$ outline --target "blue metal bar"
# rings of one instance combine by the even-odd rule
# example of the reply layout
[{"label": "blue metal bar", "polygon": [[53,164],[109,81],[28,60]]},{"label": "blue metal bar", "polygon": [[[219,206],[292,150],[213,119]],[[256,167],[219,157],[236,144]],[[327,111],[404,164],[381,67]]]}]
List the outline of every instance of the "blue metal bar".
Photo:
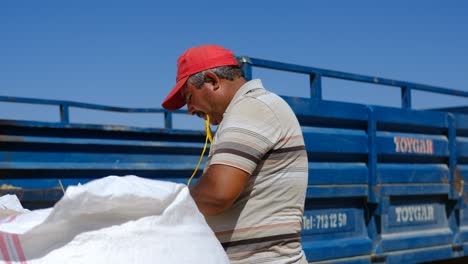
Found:
[{"label": "blue metal bar", "polygon": [[165,112],[164,112],[165,128],[170,128],[170,130],[173,126],[172,125],[172,113],[171,113],[167,111]]},{"label": "blue metal bar", "polygon": [[377,203],[379,195],[378,196],[378,191],[375,186],[379,183],[377,177],[378,177],[377,170],[377,151],[376,147],[377,137],[376,133],[377,127],[376,122],[375,113],[373,108],[369,106],[368,109],[368,129],[367,127],[368,144],[369,148],[368,153],[368,161],[367,161],[369,177],[368,181],[369,183],[369,201],[373,203]]},{"label": "blue metal bar", "polygon": [[405,87],[401,87],[402,107],[403,108],[407,109],[411,109],[411,88],[407,87],[403,86]]},{"label": "blue metal bar", "polygon": [[426,109],[429,110],[437,111],[448,112],[455,112],[464,113],[468,113],[468,106],[461,106],[459,107],[452,107],[440,108]]},{"label": "blue metal bar", "polygon": [[118,107],[102,105],[85,103],[71,101],[55,100],[50,100],[20,97],[0,96],[0,101],[18,103],[38,104],[45,105],[65,105],[69,107],[81,108],[88,109],[110,111],[116,112],[135,113],[162,113],[166,111],[161,108],[134,108]]},{"label": "blue metal bar", "polygon": [[248,80],[252,80],[252,66],[250,61],[249,58],[242,56],[240,57],[238,57],[238,59],[240,63],[242,69],[244,73],[244,77]]},{"label": "blue metal bar", "polygon": [[108,111],[126,113],[164,113],[164,118],[165,128],[172,128],[172,114],[187,114],[187,112],[183,110],[178,110],[169,112],[164,109],[160,108],[130,108],[109,106],[69,101],[57,100],[50,100],[30,98],[18,97],[0,96],[0,102],[23,103],[31,104],[50,105],[55,105],[59,106],[60,112],[60,122],[64,124],[70,124],[70,117],[69,108],[71,107],[104,111]]},{"label": "blue metal bar", "polygon": [[370,83],[390,86],[403,87],[407,87],[412,89],[436,93],[445,94],[464,97],[468,97],[468,92],[457,90],[421,84],[401,81],[384,78],[368,76],[325,69],[278,62],[254,58],[248,58],[252,65],[252,66],[292,72],[308,74],[319,74],[326,77]]},{"label": "blue metal bar", "polygon": [[60,121],[63,123],[69,123],[69,109],[68,105],[66,105],[62,104],[61,106],[60,104]]},{"label": "blue metal bar", "polygon": [[319,74],[310,74],[310,84],[311,94],[311,98],[318,99],[322,99],[322,86],[321,75]]},{"label": "blue metal bar", "polygon": [[449,183],[451,183],[452,187],[450,190],[450,199],[458,199],[463,191],[462,179],[456,175],[457,158],[456,153],[457,155],[456,146],[456,130],[455,119],[454,115],[449,113],[448,116],[448,139],[449,161]]}]

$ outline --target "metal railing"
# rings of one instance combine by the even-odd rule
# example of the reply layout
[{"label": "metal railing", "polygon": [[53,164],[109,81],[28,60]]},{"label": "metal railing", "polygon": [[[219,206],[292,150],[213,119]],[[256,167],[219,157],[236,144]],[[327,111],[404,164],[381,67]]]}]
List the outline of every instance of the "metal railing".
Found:
[{"label": "metal railing", "polygon": [[[360,82],[390,86],[401,88],[401,108],[411,109],[412,102],[411,91],[416,90],[441,94],[464,97],[468,98],[468,92],[440,87],[376,77],[318,68],[254,58],[243,56],[237,57],[242,66],[245,76],[248,80],[252,79],[252,68],[255,67],[299,73],[309,75],[310,79],[310,98],[322,100],[322,78],[325,77]],[[4,96],[0,96],[0,102],[20,103],[58,106],[60,111],[60,122],[66,124],[70,124],[70,108],[77,108],[116,112],[127,113],[160,113],[164,114],[164,128],[173,128],[173,123],[172,114],[187,114],[185,110],[170,111],[160,108],[138,108],[118,107],[70,101],[41,99],[18,97]],[[458,107],[452,109],[468,109],[468,107]],[[438,110],[449,110],[452,108],[442,108]]]},{"label": "metal railing", "polygon": [[245,76],[248,80],[252,78],[252,68],[256,67],[305,74],[309,75],[310,79],[310,97],[316,99],[322,99],[322,78],[325,77],[374,84],[397,87],[401,89],[401,107],[404,108],[411,109],[412,102],[411,91],[415,90],[464,97],[468,97],[468,91],[463,91],[427,85],[409,82],[394,80],[385,78],[369,76],[337,71],[286,63],[242,56],[237,59],[242,63]]},{"label": "metal railing", "polygon": [[96,110],[116,112],[125,113],[160,113],[164,114],[164,128],[172,128],[173,124],[172,119],[172,113],[183,114],[187,114],[187,112],[180,110],[171,112],[161,108],[138,108],[118,107],[78,102],[61,100],[36,99],[36,98],[13,97],[9,96],[0,96],[0,102],[19,103],[33,104],[58,106],[60,111],[60,122],[64,124],[70,124],[70,117],[69,108],[78,108]]}]

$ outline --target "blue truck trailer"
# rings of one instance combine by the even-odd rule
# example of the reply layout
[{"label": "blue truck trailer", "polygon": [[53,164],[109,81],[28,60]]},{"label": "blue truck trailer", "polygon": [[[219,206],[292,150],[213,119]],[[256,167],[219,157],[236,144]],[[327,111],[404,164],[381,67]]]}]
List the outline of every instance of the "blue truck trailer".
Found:
[{"label": "blue truck trailer", "polygon": [[[422,91],[468,98],[468,92],[406,82],[240,56],[246,78],[251,79],[254,68],[264,68],[307,75],[310,79],[310,98],[283,96],[295,112],[302,126],[309,160],[309,179],[303,219],[302,246],[310,263],[419,263],[440,260],[459,260],[468,255],[468,186],[463,185],[468,177],[468,106],[428,110],[413,110],[411,91]],[[66,187],[109,175],[135,175],[155,179],[186,183],[196,165],[204,143],[204,130],[173,128],[173,115],[184,115],[184,111],[168,112],[160,108],[125,108],[75,102],[0,96],[0,102],[35,104],[56,106],[60,112],[60,120],[56,122],[31,121],[6,119],[0,120],[0,194],[16,194],[25,207],[34,208],[50,206],[60,199]],[[322,78],[332,78],[390,86],[401,90],[401,107],[389,107],[323,100],[322,95]],[[163,116],[165,126],[157,128],[76,123],[70,122],[70,108],[78,108],[126,113],[155,113]]]}]

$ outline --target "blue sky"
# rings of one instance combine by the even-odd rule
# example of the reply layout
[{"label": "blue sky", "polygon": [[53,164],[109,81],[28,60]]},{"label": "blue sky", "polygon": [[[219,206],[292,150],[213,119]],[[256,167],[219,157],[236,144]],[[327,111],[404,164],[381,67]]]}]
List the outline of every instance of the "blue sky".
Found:
[{"label": "blue sky", "polygon": [[[189,47],[202,44],[219,44],[233,50],[235,54],[335,70],[432,85],[468,91],[468,2],[460,0],[448,1],[312,1],[137,1],[11,1],[0,1],[0,95],[78,101],[124,107],[158,107],[174,84],[177,57]],[[400,106],[400,92],[397,88],[331,80],[323,80],[323,94],[325,99],[389,106]],[[110,114],[75,109],[71,111],[71,122],[126,124],[141,126],[159,126],[162,119],[160,115]],[[268,89],[284,95],[308,96],[308,76],[264,70],[254,70],[254,77],[262,78]],[[0,103],[0,119],[31,119],[45,121],[57,121],[58,112],[57,108]],[[455,105],[468,105],[468,99],[413,92],[413,104],[415,108],[425,108]],[[175,122],[186,123],[184,118]]]}]

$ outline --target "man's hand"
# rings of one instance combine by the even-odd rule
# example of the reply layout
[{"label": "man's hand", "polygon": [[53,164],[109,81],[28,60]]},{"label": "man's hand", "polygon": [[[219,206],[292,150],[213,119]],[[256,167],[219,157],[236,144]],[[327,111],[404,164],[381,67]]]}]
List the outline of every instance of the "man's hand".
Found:
[{"label": "man's hand", "polygon": [[247,172],[237,168],[225,165],[215,164],[210,166],[207,170],[191,188],[190,186],[190,192],[200,211],[206,216],[219,214],[231,206],[239,196],[243,190],[250,176]]}]

